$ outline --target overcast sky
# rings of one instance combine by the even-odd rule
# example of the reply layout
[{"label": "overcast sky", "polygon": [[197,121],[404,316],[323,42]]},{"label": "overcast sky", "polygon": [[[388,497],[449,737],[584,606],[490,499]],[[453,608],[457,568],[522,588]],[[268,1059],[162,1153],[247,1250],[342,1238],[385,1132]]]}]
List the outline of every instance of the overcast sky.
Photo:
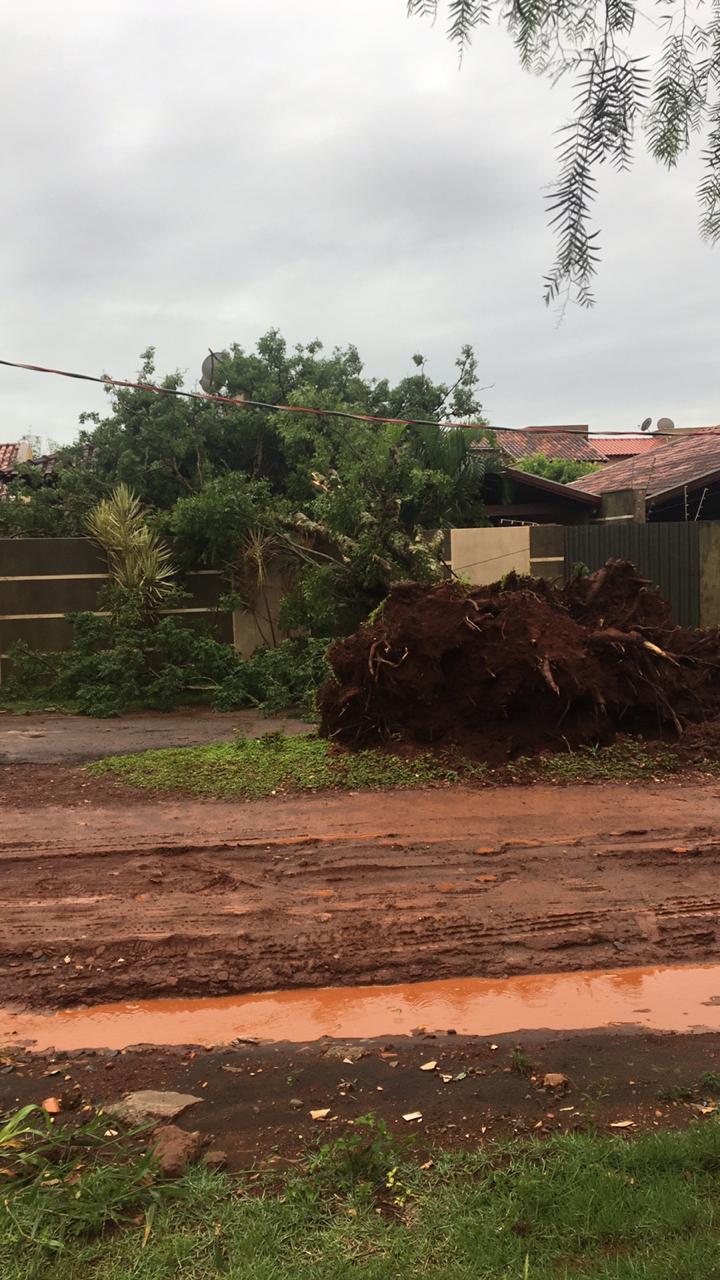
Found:
[{"label": "overcast sky", "polygon": [[[0,357],[128,378],[147,344],[157,346],[159,370],[184,369],[194,383],[205,351],[236,341],[248,347],[272,325],[294,342],[319,336],[327,346],[355,342],[371,375],[401,377],[418,349],[428,356],[433,377],[448,377],[461,343],[472,342],[479,357],[487,414],[496,425],[589,422],[596,430],[633,428],[646,416],[671,415],[682,427],[720,421],[717,314],[720,255],[698,240],[692,161],[671,176],[641,157],[630,177],[603,179],[598,213],[605,250],[594,312],[570,309],[561,327],[542,303],[542,278],[554,254],[543,211],[543,186],[554,172],[552,132],[566,117],[566,92],[523,73],[503,32],[483,29],[458,73],[457,57],[439,29],[405,17],[405,0],[63,0],[23,0],[0,15],[0,103],[4,122],[0,211]],[[79,411],[106,407],[101,388],[0,369],[0,441],[31,431],[66,442],[74,437]]]}]

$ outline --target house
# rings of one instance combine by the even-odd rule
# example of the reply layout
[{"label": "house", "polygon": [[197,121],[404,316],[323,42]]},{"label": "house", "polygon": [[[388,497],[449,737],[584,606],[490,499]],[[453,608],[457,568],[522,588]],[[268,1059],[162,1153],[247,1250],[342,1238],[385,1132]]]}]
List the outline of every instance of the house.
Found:
[{"label": "house", "polygon": [[[654,432],[648,435],[626,432],[608,436],[590,434],[588,424],[571,424],[564,426],[532,426],[516,429],[496,427],[491,428],[497,446],[505,458],[512,464],[535,454],[541,454],[550,459],[557,460],[586,462],[599,466],[651,453],[664,446],[670,437],[667,432]],[[492,447],[491,441],[474,446],[481,449]]]},{"label": "house", "polygon": [[19,465],[31,461],[32,457],[32,446],[27,442],[21,441],[12,443],[0,443],[0,497],[4,491],[7,483],[14,478]]},{"label": "house", "polygon": [[668,436],[656,433],[640,436],[627,434],[612,437],[598,436],[592,436],[593,446],[602,453],[606,462],[612,463],[651,453],[666,443]]},{"label": "house", "polygon": [[14,471],[18,465],[30,461],[32,454],[32,449],[29,443],[23,441],[12,443],[0,443],[0,474]]},{"label": "house", "polygon": [[488,472],[483,479],[484,516],[494,525],[570,524],[585,523],[597,517],[602,503],[600,496],[505,465],[500,472]]},{"label": "house", "polygon": [[[602,499],[606,517],[665,522],[720,519],[720,426],[677,432],[665,437],[665,444],[638,456],[611,464],[574,482],[567,487]],[[624,510],[609,511],[610,495],[628,495]]]},{"label": "house", "polygon": [[[587,423],[567,426],[530,426],[522,429],[492,428],[492,433],[503,456],[511,463],[539,453],[551,459],[602,464],[608,459],[590,436]],[[476,448],[491,448],[493,444],[483,442]]]}]

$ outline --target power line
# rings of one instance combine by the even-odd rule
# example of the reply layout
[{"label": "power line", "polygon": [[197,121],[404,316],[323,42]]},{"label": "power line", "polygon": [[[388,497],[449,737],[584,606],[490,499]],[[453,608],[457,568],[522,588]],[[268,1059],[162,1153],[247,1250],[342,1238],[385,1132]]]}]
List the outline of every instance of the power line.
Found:
[{"label": "power line", "polygon": [[[594,437],[581,427],[493,427],[484,422],[470,423],[438,422],[434,420],[389,417],[316,407],[263,402],[242,396],[235,397],[163,387],[152,384],[112,378],[107,375],[97,376],[46,367],[35,364],[0,359],[0,366],[128,389],[144,391],[159,395],[172,396],[205,402],[210,402],[242,408],[257,408],[272,412],[283,412],[321,416],[330,416],[353,421],[404,426],[424,426],[454,428],[473,430],[524,433],[534,435],[559,433],[580,435],[592,445]],[[616,430],[604,432],[600,438],[634,439],[641,438],[639,433]],[[713,428],[692,430],[696,435],[704,430],[713,432]]]},{"label": "power line", "polygon": [[442,424],[432,420],[387,417],[332,409],[264,402],[243,396],[237,397],[223,396],[210,393],[189,391],[178,388],[167,388],[148,383],[141,383],[112,378],[106,375],[98,376],[49,368],[33,364],[0,359],[0,365],[7,367],[101,384],[206,402],[230,405],[241,408],[256,408],[274,412],[298,413],[319,416],[328,416],[362,422],[403,426],[460,427],[467,429],[490,430],[486,423],[461,424],[449,423]]}]

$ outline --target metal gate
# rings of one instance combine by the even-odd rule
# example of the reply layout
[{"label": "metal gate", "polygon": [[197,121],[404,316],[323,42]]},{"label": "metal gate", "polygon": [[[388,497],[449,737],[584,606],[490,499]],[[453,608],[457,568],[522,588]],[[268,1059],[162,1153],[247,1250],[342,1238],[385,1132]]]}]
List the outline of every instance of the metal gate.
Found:
[{"label": "metal gate", "polygon": [[671,604],[675,621],[684,626],[700,626],[700,583],[699,524],[694,522],[637,524],[629,522],[571,526],[564,529],[564,557],[566,578],[570,576],[575,566],[582,564],[592,571],[598,569],[610,558],[631,560],[641,574],[659,587],[663,595]]}]

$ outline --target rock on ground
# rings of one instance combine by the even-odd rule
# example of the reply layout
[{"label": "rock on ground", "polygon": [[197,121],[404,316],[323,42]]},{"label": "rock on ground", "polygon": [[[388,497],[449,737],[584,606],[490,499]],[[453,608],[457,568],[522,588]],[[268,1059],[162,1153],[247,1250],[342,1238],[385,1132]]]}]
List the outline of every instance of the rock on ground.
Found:
[{"label": "rock on ground", "polygon": [[204,1142],[203,1137],[199,1131],[185,1131],[174,1125],[166,1125],[158,1128],[155,1133],[154,1153],[162,1173],[170,1178],[182,1175],[190,1163],[198,1158]]},{"label": "rock on ground", "polygon": [[110,1105],[106,1110],[131,1124],[142,1124],[154,1120],[173,1119],[190,1106],[199,1103],[202,1099],[193,1095],[167,1091],[141,1090],[129,1094],[123,1099]]}]

